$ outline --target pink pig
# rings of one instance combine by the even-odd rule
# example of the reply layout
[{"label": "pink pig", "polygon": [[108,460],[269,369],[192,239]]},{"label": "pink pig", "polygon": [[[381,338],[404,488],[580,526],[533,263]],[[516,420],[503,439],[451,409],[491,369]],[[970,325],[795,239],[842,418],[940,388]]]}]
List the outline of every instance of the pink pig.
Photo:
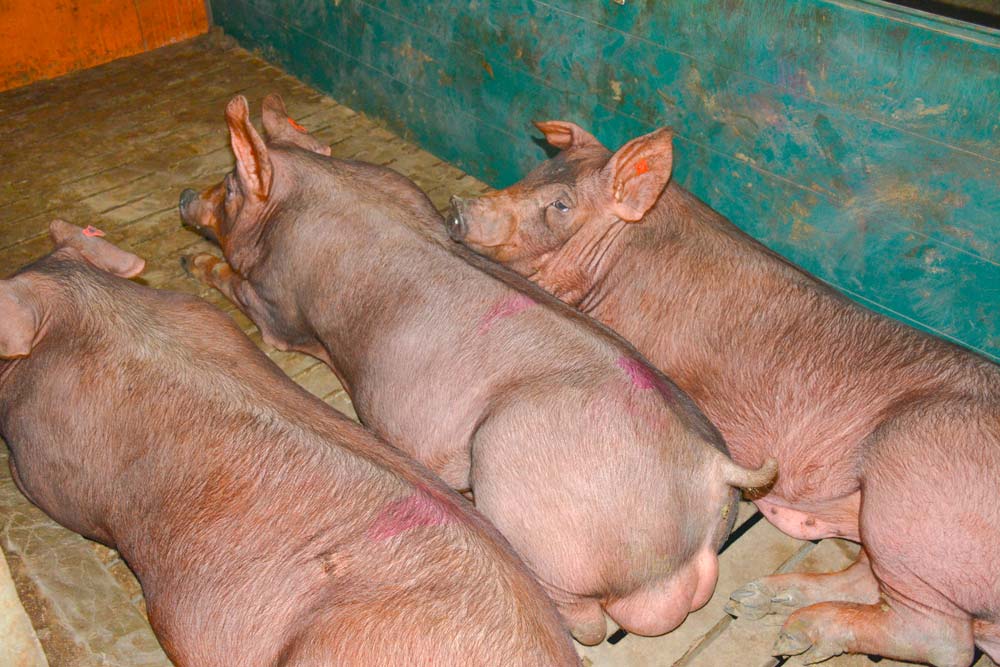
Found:
[{"label": "pink pig", "polygon": [[574,649],[554,607],[507,544],[487,521],[422,467],[339,414],[287,378],[224,314],[196,297],[150,289],[123,279],[141,272],[144,261],[98,237],[103,235],[56,220],[50,227],[57,250],[0,283],[0,432],[9,446],[12,477],[27,497],[63,526],[119,550],[142,584],[151,623],[169,658],[179,667],[378,665],[518,665],[526,667],[579,664]]},{"label": "pink pig", "polygon": [[264,104],[265,140],[251,124],[245,99],[232,99],[226,113],[237,163],[222,183],[201,193],[184,192],[180,204],[182,218],[219,241],[227,262],[206,254],[192,259],[193,274],[222,290],[257,323],[266,339],[280,348],[306,351],[329,363],[350,393],[361,421],[387,440],[427,465],[455,489],[474,492],[476,506],[499,528],[540,579],[579,641],[599,643],[606,635],[605,611],[625,628],[645,635],[666,633],[711,597],[717,576],[717,549],[731,528],[738,487],[764,486],[773,480],[774,460],[752,471],[733,464],[718,433],[684,394],[644,361],[624,341],[523,280],[449,241],[434,206],[412,182],[386,167],[329,158],[289,128],[281,101],[271,97]]},{"label": "pink pig", "polygon": [[859,562],[841,574],[769,576],[733,593],[730,611],[753,617],[798,608],[785,623],[775,654],[805,653],[810,663],[844,652],[870,653],[946,667],[964,667],[972,662],[975,644],[1000,662],[1000,368],[979,356],[863,309],[759,244],[672,181],[672,135],[666,128],[635,139],[613,154],[577,124],[555,121],[536,124],[551,144],[563,150],[514,186],[471,201],[456,198],[448,227],[454,239],[508,266],[621,333],[690,395],[721,430],[736,461],[751,466],[771,456],[779,460],[779,478],[768,494],[754,501],[770,521],[794,538],[809,539],[838,536],[863,543]]}]

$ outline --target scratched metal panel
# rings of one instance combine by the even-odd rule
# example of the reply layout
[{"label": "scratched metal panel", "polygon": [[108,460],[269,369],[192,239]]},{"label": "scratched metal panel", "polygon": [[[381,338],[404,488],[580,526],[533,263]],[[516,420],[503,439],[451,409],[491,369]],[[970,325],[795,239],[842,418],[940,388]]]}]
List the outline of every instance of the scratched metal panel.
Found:
[{"label": "scratched metal panel", "polygon": [[441,0],[435,3],[346,0],[213,0],[214,17],[228,32],[316,86],[386,122],[435,153],[497,186],[509,185],[545,156],[527,122],[539,118],[568,118],[586,125],[611,147],[664,124],[677,131],[676,178],[755,237],[866,305],[1000,359],[1000,33],[866,0],[695,0],[555,3],[532,0]]}]

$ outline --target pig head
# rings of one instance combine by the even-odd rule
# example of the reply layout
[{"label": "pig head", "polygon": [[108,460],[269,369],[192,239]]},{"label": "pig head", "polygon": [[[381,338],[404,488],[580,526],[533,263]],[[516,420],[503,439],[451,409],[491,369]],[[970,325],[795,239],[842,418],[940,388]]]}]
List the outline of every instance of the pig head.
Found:
[{"label": "pig head", "polygon": [[538,167],[516,185],[470,200],[452,196],[452,211],[446,222],[450,236],[476,251],[517,271],[568,303],[575,304],[588,292],[593,274],[600,275],[610,249],[629,223],[637,222],[654,205],[670,178],[672,167],[672,132],[665,128],[631,141],[612,155],[596,138],[572,123],[551,121],[535,123],[551,144],[565,150]]}]

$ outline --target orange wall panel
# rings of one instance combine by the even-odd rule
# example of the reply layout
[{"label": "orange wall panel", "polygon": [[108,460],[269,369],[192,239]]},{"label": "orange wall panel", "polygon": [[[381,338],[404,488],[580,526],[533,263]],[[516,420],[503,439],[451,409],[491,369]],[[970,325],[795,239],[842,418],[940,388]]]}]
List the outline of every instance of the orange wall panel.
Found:
[{"label": "orange wall panel", "polygon": [[148,50],[192,36],[206,32],[208,28],[204,0],[134,0]]},{"label": "orange wall panel", "polygon": [[0,90],[21,86],[36,80],[45,79],[151,49],[206,32],[208,24],[203,0],[0,0]]}]

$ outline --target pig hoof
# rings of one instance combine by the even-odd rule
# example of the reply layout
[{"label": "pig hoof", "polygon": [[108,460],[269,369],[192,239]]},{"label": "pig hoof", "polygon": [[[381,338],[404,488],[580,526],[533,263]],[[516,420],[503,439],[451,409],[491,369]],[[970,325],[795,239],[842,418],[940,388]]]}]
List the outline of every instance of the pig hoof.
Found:
[{"label": "pig hoof", "polygon": [[777,593],[766,582],[758,580],[749,583],[731,594],[730,600],[725,607],[724,611],[734,617],[741,617],[750,620],[756,620],[769,614],[783,612],[788,613],[789,609],[781,609],[793,601],[793,596],[786,592]]},{"label": "pig hoof", "polygon": [[779,635],[772,649],[772,655],[779,656],[797,655],[804,652],[812,646],[812,643],[806,635],[801,633],[792,633],[782,630]]},{"label": "pig hoof", "polygon": [[182,256],[180,259],[180,264],[187,275],[198,280],[203,281],[211,273],[213,268],[220,260],[209,253],[201,253],[193,256]]},{"label": "pig hoof", "polygon": [[800,659],[803,664],[813,664],[820,663],[843,653],[842,649],[822,642],[814,643],[804,635],[792,634],[782,631],[772,651],[774,656],[800,655]]},{"label": "pig hoof", "polygon": [[829,623],[824,624],[823,614],[803,615],[799,612],[787,621],[773,647],[772,655],[801,655],[800,661],[804,664],[815,664],[844,653],[847,647],[844,636],[833,628],[827,627]]}]

